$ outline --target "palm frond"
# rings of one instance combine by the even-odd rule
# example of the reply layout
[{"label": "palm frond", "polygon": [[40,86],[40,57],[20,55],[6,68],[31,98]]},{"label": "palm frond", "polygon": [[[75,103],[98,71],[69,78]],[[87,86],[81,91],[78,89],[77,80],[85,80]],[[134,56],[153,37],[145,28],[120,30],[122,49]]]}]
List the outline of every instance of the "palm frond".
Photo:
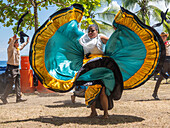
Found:
[{"label": "palm frond", "polygon": [[142,19],[142,14],[141,10],[139,10],[136,15],[137,15],[137,16],[141,21]]},{"label": "palm frond", "polygon": [[168,24],[168,23],[164,21],[163,23],[164,29],[163,28],[164,31],[169,33],[170,35],[170,24]]},{"label": "palm frond", "polygon": [[161,0],[149,0],[149,2],[159,2]]},{"label": "palm frond", "polygon": [[165,2],[165,4],[167,7],[170,2],[170,0],[164,0]]},{"label": "palm frond", "polygon": [[149,23],[148,19],[149,20],[148,14],[145,14],[145,17],[141,9],[136,13],[138,14],[136,14],[141,21],[146,24],[146,21],[148,25]]},{"label": "palm frond", "polygon": [[100,18],[111,23],[112,23],[116,14],[105,12],[107,13],[97,13],[96,15]]},{"label": "palm frond", "polygon": [[[101,20],[94,20],[97,22],[103,24],[103,26],[106,26],[107,29],[108,25],[110,27],[112,27],[112,24],[106,22]],[[104,28],[105,27],[103,27],[103,28]]]},{"label": "palm frond", "polygon": [[152,18],[153,16],[154,20],[161,22],[162,18],[161,17],[161,10],[159,9],[154,9],[152,13]]},{"label": "palm frond", "polygon": [[[153,6],[150,6],[151,9],[152,7],[153,13],[152,11],[152,16],[154,19],[155,20],[161,22],[162,18],[161,17],[161,11],[163,11],[158,8]],[[170,17],[170,12],[168,12],[166,16],[169,20]]]},{"label": "palm frond", "polygon": [[150,25],[150,20],[148,15],[149,14],[145,15],[145,23],[146,25]]},{"label": "palm frond", "polygon": [[98,20],[93,20],[94,23],[98,25],[99,28],[99,32],[105,34],[105,35],[110,36],[114,31],[113,26],[112,28],[112,24],[109,24],[104,21]]},{"label": "palm frond", "polygon": [[96,16],[98,16],[98,18],[103,20],[104,21],[109,22],[107,23],[112,23],[116,14],[117,14],[120,9],[120,6],[116,3],[118,2],[112,1],[111,3],[100,12],[93,14]]},{"label": "palm frond", "polygon": [[128,9],[133,9],[138,2],[138,0],[122,0],[123,6],[124,7]]},{"label": "palm frond", "polygon": [[[169,25],[168,23],[164,21],[163,26],[163,31],[168,32],[170,36],[170,23]],[[168,37],[168,41],[170,38],[170,37]]]}]

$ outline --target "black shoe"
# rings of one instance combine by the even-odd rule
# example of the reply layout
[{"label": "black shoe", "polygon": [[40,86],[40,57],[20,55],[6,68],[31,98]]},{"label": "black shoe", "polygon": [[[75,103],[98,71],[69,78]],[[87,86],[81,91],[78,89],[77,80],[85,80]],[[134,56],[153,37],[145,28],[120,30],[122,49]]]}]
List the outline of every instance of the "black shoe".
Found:
[{"label": "black shoe", "polygon": [[5,99],[3,98],[0,98],[3,103],[3,104],[7,104],[9,102]]},{"label": "black shoe", "polygon": [[16,103],[23,102],[27,101],[27,99],[18,99],[17,98]]},{"label": "black shoe", "polygon": [[160,100],[157,95],[158,94],[154,94],[153,92],[152,96],[153,96],[155,100]]}]

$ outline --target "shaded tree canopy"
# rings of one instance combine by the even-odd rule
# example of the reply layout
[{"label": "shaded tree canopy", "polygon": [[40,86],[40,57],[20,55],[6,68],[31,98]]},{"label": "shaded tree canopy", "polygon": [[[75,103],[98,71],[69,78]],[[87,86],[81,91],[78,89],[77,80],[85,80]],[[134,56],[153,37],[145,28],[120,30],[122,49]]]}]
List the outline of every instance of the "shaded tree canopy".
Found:
[{"label": "shaded tree canopy", "polygon": [[[92,22],[91,18],[93,17],[94,19],[94,15],[92,15],[96,9],[100,7],[101,6],[101,2],[104,1],[109,3],[112,1],[110,0],[18,0],[9,0],[5,1],[1,0],[0,3],[0,23],[5,27],[14,26],[13,29],[14,33],[16,32],[17,26],[17,22],[22,15],[27,11],[29,11],[28,15],[25,16],[23,21],[20,26],[19,31],[23,29],[21,28],[25,26],[26,30],[31,30],[33,26],[35,28],[35,32],[37,30],[39,25],[38,18],[38,11],[41,11],[42,8],[48,9],[50,5],[56,5],[56,10],[58,10],[62,8],[67,7],[75,3],[81,4],[84,6],[85,10],[85,15],[84,13],[85,18],[83,22],[90,24]],[[86,24],[82,24],[81,28],[86,28]]]}]

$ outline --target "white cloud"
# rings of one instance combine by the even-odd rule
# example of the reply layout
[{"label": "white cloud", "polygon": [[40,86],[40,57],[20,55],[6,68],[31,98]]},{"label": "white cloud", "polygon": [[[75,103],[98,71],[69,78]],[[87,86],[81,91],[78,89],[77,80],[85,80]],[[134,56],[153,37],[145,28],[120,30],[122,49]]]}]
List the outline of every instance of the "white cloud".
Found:
[{"label": "white cloud", "polygon": [[[167,8],[168,9],[169,8],[170,9],[170,5],[169,3],[166,7],[165,2],[166,1],[161,1],[157,2],[149,2],[149,5],[152,5],[157,7],[163,11],[165,12]],[[130,11],[135,12],[139,10],[140,9],[139,5],[136,4],[133,10]],[[169,10],[169,11],[170,11],[170,10]]]},{"label": "white cloud", "polygon": [[[169,8],[170,10],[170,5],[169,3],[166,7],[165,2],[165,1],[161,1],[157,2],[149,2],[149,5],[152,5],[158,7],[160,9],[164,12]],[[139,5],[136,4],[133,10],[130,10],[134,13],[136,12],[140,9]],[[150,24],[151,26],[159,22],[157,21],[155,21],[151,16]],[[163,31],[163,26],[162,25],[159,27],[154,28],[160,33]]]},{"label": "white cloud", "polygon": [[109,11],[117,11],[117,13],[120,9],[120,5],[116,2],[118,1],[112,1],[109,5],[109,6],[104,8],[103,11],[107,11],[105,10],[109,9]]},{"label": "white cloud", "polygon": [[[161,1],[157,2],[149,2],[149,5],[153,5],[157,7],[163,11],[165,12],[168,8],[170,9],[170,4],[166,6],[164,1]],[[169,11],[170,11],[170,10],[169,10]]]}]

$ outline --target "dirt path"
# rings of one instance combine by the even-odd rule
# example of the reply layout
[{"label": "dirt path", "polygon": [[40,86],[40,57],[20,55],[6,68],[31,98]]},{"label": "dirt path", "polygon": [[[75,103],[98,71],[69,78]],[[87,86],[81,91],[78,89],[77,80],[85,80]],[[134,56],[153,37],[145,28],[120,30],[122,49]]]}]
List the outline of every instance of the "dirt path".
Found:
[{"label": "dirt path", "polygon": [[[43,94],[26,94],[22,96],[28,101],[21,103],[15,103],[15,95],[11,95],[8,99],[9,104],[3,105],[0,101],[0,128],[52,128],[65,127],[78,128],[76,127],[85,128],[95,128],[101,127],[105,128],[107,127],[111,128],[115,127],[122,128],[133,128],[131,127],[138,128],[170,128],[170,84],[162,84],[159,91],[159,96],[161,100],[153,100],[152,96],[153,89],[156,81],[149,80],[146,84],[136,89],[125,91],[124,92],[121,100],[114,102],[115,107],[109,111],[110,117],[109,119],[101,119],[102,111],[98,110],[99,117],[95,118],[86,118],[90,113],[90,109],[85,106],[83,98],[76,98],[76,103],[72,105],[70,98],[71,92],[67,93]],[[165,83],[165,81],[161,82]]]}]

